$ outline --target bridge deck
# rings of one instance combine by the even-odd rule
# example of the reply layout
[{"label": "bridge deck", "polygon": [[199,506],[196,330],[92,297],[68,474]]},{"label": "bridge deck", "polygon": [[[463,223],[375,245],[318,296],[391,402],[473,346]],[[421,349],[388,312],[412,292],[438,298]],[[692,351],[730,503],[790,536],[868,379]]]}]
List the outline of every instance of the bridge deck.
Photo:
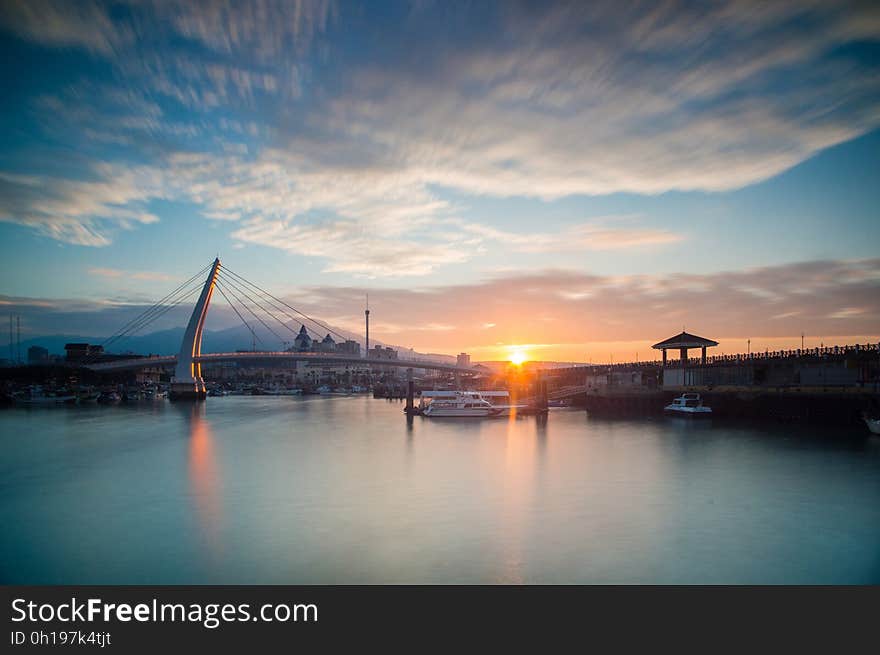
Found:
[{"label": "bridge deck", "polygon": [[[391,367],[421,369],[474,374],[481,374],[487,371],[474,367],[460,367],[455,364],[446,364],[424,360],[390,359],[377,359],[332,353],[297,353],[284,351],[217,353],[202,354],[193,358],[193,361],[205,364],[225,362],[252,362],[260,360],[275,360],[300,361],[316,363],[369,365],[379,367]],[[177,355],[144,357],[91,364],[86,367],[92,370],[102,372],[133,370],[145,368],[171,366],[177,363]]]}]

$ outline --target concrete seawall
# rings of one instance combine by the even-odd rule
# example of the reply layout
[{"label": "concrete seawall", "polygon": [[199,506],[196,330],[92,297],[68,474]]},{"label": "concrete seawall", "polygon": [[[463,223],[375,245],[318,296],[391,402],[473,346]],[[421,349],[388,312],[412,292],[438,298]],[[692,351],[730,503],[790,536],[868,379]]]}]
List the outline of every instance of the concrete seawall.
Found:
[{"label": "concrete seawall", "polygon": [[[806,421],[826,424],[847,425],[859,425],[863,411],[875,412],[880,410],[880,397],[877,393],[854,390],[811,390],[799,389],[771,390],[767,389],[727,390],[691,388],[687,390],[699,393],[707,406],[712,408],[714,418],[741,418],[789,421]],[[585,393],[574,398],[573,404],[597,415],[625,417],[660,415],[667,404],[684,390],[656,390],[650,391],[599,393]]]}]

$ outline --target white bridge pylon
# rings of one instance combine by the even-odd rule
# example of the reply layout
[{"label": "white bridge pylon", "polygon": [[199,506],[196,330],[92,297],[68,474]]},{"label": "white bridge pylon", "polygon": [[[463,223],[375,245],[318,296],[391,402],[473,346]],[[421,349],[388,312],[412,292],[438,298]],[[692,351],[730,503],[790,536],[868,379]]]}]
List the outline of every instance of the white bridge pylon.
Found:
[{"label": "white bridge pylon", "polygon": [[187,397],[204,398],[206,394],[206,387],[201,374],[201,364],[196,360],[201,354],[201,345],[204,323],[208,310],[221,263],[218,256],[214,261],[192,314],[185,332],[171,382],[171,396],[176,397]]}]

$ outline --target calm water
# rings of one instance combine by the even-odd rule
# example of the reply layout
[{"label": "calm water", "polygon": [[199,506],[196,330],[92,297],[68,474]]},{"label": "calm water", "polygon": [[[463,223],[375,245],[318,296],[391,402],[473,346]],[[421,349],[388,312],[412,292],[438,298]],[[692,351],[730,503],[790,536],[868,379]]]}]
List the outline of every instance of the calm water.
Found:
[{"label": "calm water", "polygon": [[582,411],[554,410],[544,422],[532,417],[475,421],[415,419],[408,429],[400,404],[368,398],[232,398],[210,398],[206,403],[0,411],[0,568],[3,582],[12,583],[854,583],[880,583],[880,441],[860,432],[788,426],[750,427],[672,419],[630,421],[589,419]]}]

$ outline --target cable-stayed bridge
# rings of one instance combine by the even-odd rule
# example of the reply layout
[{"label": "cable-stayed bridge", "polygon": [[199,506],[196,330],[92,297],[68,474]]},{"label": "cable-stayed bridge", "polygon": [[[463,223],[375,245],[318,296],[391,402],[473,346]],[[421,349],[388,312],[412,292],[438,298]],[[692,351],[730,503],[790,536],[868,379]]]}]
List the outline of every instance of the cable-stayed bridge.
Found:
[{"label": "cable-stayed bridge", "polygon": [[[95,371],[110,372],[174,366],[171,388],[173,397],[203,397],[206,391],[201,369],[201,364],[226,362],[255,363],[265,360],[335,364],[355,364],[385,368],[390,367],[476,374],[482,373],[482,369],[411,358],[407,359],[377,358],[342,352],[307,352],[295,347],[305,341],[319,343],[322,333],[347,341],[347,338],[323,322],[310,316],[228,268],[223,267],[218,258],[126,324],[101,344],[104,349],[138,332],[194,296],[200,290],[177,355],[142,357],[101,362],[88,360],[84,365]],[[254,345],[258,342],[266,349],[228,353],[201,353],[201,344],[204,325],[215,289],[219,292],[251,334]],[[258,325],[276,338],[281,345],[294,344],[294,350],[269,349],[258,333]],[[288,338],[285,331],[293,335]]]}]

